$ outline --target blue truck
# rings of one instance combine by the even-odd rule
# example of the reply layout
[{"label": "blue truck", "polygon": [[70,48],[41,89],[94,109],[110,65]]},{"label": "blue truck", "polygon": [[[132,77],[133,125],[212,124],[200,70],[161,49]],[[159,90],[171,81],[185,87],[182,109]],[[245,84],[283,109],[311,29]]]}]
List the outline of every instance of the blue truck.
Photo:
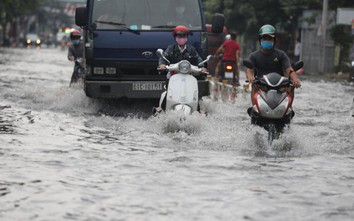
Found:
[{"label": "blue truck", "polygon": [[[178,25],[185,25],[192,31],[187,43],[194,46],[203,59],[208,55],[208,38],[201,0],[87,0],[86,7],[76,8],[75,23],[83,29],[84,59],[84,90],[87,96],[93,98],[159,98],[164,89],[166,76],[157,71],[158,58],[155,51],[159,48],[166,49],[168,45],[173,43],[172,30]],[[222,33],[224,26],[224,18],[222,14],[214,14],[212,24],[212,33]],[[198,80],[200,97],[209,94],[208,82],[204,80]],[[178,4],[182,4],[185,7],[181,10]],[[183,10],[184,16],[177,16]]]}]

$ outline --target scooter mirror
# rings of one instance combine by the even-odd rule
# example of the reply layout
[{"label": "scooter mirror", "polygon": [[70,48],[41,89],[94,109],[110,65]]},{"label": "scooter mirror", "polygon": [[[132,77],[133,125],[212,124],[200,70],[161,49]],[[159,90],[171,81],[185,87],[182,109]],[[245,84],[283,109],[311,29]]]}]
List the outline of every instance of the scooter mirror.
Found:
[{"label": "scooter mirror", "polygon": [[156,53],[159,58],[165,60],[169,65],[170,63],[170,62],[163,54],[164,51],[161,49],[157,49]]},{"label": "scooter mirror", "polygon": [[214,58],[214,56],[212,55],[208,55],[207,57],[207,61],[212,61]]},{"label": "scooter mirror", "polygon": [[297,61],[294,65],[294,67],[293,67],[295,71],[296,71],[302,68],[304,64],[304,62],[302,61]]},{"label": "scooter mirror", "polygon": [[198,67],[202,67],[205,65],[203,64],[213,59],[215,57],[212,55],[208,55],[206,59],[198,64]]},{"label": "scooter mirror", "polygon": [[159,58],[161,58],[163,54],[163,49],[157,49],[156,53]]},{"label": "scooter mirror", "polygon": [[245,59],[243,61],[243,65],[247,67],[248,68],[253,69],[254,67],[253,63],[249,60]]}]

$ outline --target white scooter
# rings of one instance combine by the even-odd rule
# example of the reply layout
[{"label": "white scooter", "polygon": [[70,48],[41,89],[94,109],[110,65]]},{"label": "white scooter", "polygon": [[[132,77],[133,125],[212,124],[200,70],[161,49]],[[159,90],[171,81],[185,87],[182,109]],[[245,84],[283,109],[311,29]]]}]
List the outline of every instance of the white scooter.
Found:
[{"label": "white scooter", "polygon": [[[163,55],[163,49],[158,49],[156,53],[158,57],[164,59],[169,65],[165,66],[171,76],[168,84],[167,91],[163,92],[159,104],[159,108],[161,109],[163,105],[166,96],[166,102],[165,111],[175,110],[178,111],[183,111],[184,114],[191,114],[198,109],[198,104],[199,100],[198,95],[198,81],[194,76],[198,75],[202,72],[200,67],[213,58],[212,55],[207,56],[206,60],[198,64],[198,66],[191,65],[189,61],[183,60],[175,64],[170,64],[167,58]],[[171,72],[175,72],[175,74],[171,74]]]}]

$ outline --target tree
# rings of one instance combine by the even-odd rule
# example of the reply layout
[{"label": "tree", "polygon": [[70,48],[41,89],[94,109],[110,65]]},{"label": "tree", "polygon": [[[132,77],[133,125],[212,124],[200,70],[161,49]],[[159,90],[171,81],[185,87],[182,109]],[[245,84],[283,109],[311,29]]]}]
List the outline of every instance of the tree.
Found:
[{"label": "tree", "polygon": [[345,25],[341,24],[333,27],[330,32],[333,40],[336,45],[339,45],[340,49],[339,61],[339,65],[338,69],[342,69],[342,62],[349,62],[350,53],[352,48],[352,43],[354,42],[354,38],[352,34],[351,33],[351,26],[349,25]]},{"label": "tree", "polygon": [[3,34],[3,41],[5,45],[7,42],[6,34],[7,30],[7,24],[14,22],[16,19],[24,15],[28,15],[30,13],[35,11],[44,1],[45,0],[30,0],[32,1],[24,0],[1,0],[0,5],[0,25],[2,26]]}]

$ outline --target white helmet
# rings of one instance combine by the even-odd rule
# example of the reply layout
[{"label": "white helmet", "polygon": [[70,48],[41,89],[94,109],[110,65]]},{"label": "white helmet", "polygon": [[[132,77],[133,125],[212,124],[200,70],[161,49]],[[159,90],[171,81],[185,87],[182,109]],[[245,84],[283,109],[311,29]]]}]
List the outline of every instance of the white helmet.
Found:
[{"label": "white helmet", "polygon": [[231,35],[229,34],[228,34],[225,36],[225,40],[230,40],[231,39]]}]

